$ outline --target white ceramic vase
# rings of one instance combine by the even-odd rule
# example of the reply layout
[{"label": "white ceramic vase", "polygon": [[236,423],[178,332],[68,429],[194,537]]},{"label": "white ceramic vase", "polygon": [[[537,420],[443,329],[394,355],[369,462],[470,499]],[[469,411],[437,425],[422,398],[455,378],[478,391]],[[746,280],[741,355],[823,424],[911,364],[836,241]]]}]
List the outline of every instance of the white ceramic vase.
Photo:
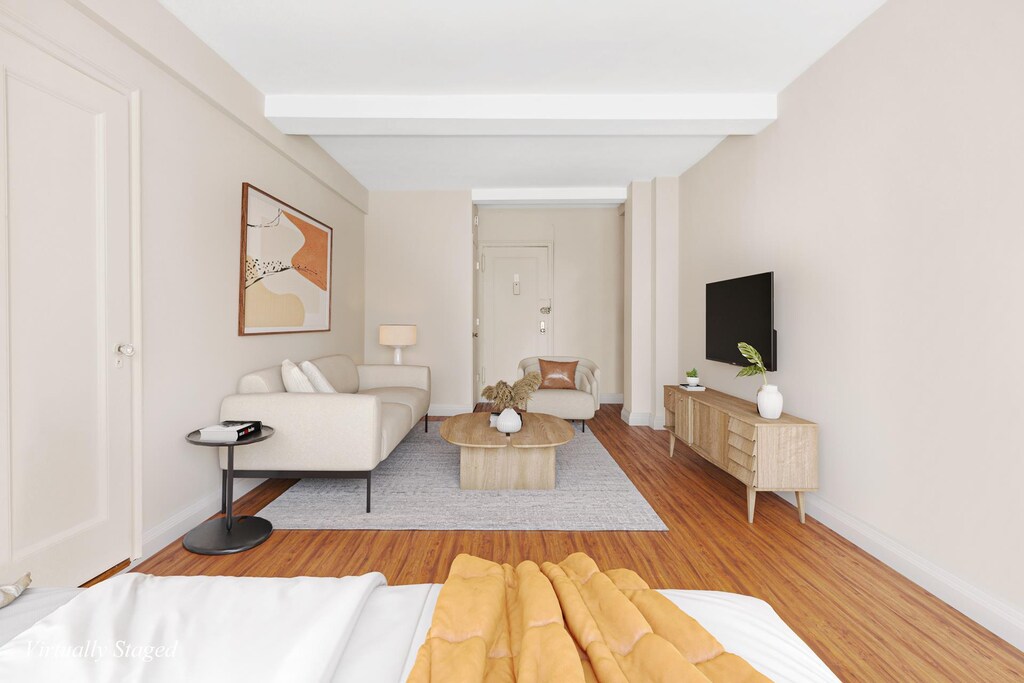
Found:
[{"label": "white ceramic vase", "polygon": [[757,395],[757,401],[758,411],[761,417],[768,419],[777,419],[781,416],[783,409],[783,396],[779,391],[777,385],[768,384],[762,386]]},{"label": "white ceramic vase", "polygon": [[686,379],[689,386],[697,386],[699,383],[699,377],[689,377],[689,375]]},{"label": "white ceramic vase", "polygon": [[495,426],[498,431],[510,434],[520,431],[522,427],[522,420],[520,415],[512,408],[505,408],[497,418],[495,422]]}]

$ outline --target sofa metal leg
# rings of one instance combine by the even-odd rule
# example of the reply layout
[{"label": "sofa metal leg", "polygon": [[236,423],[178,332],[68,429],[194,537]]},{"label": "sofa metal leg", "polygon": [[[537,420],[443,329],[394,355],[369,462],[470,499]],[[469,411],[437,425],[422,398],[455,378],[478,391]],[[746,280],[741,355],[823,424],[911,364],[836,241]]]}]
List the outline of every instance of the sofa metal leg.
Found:
[{"label": "sofa metal leg", "polygon": [[585,433],[586,429],[585,424],[586,424],[585,420],[581,420],[581,431]]},{"label": "sofa metal leg", "polygon": [[367,471],[366,476],[366,512],[370,514],[371,508],[371,471]]},{"label": "sofa metal leg", "polygon": [[425,433],[428,432],[429,416],[428,414],[425,414],[424,419],[424,429]]},{"label": "sofa metal leg", "polygon": [[222,500],[221,513],[226,515],[227,497],[227,471],[222,469]]}]

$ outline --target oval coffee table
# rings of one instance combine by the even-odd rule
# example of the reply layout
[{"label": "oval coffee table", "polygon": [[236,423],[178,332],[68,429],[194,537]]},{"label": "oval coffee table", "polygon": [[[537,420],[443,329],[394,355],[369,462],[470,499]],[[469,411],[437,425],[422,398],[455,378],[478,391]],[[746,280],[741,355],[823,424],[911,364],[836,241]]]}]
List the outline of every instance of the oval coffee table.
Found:
[{"label": "oval coffee table", "polygon": [[461,447],[460,468],[460,485],[462,489],[486,490],[503,489],[554,489],[556,480],[556,448],[571,440],[575,433],[571,425],[563,419],[540,413],[522,413],[523,427],[519,432],[508,435],[489,425],[490,413],[478,412],[453,416],[442,423],[439,434],[448,442]]}]

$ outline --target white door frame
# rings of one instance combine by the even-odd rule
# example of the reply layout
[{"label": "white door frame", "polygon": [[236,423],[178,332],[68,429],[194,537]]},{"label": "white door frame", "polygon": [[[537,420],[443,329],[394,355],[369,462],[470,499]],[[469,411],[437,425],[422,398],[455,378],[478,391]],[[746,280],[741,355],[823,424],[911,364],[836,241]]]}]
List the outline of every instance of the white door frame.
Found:
[{"label": "white door frame", "polygon": [[[475,288],[479,304],[478,311],[480,324],[474,326],[474,332],[479,332],[483,326],[484,320],[483,289],[483,269],[487,267],[483,257],[485,249],[496,247],[518,248],[523,247],[535,247],[548,248],[548,278],[550,289],[551,310],[550,319],[550,326],[547,333],[551,347],[555,347],[555,336],[557,328],[556,319],[556,314],[558,310],[555,299],[555,283],[554,276],[555,246],[553,241],[533,240],[479,240],[477,246],[476,261],[484,266],[475,270]],[[481,348],[478,358],[473,360],[478,364],[473,369],[472,374],[473,378],[479,378],[479,364],[483,359],[483,352]],[[478,379],[475,383],[476,401],[482,401],[480,394],[485,383]]]},{"label": "white door frame", "polygon": [[[124,96],[129,110],[129,203],[129,228],[130,250],[129,256],[131,315],[131,342],[137,349],[135,356],[128,361],[132,363],[131,402],[131,439],[130,454],[132,465],[131,556],[127,559],[134,560],[142,557],[142,469],[143,465],[142,412],[143,383],[142,362],[145,356],[142,334],[142,272],[141,149],[141,94],[139,89],[128,84],[81,56],[70,47],[62,44],[22,21],[5,7],[0,6],[0,35],[5,32],[23,40],[73,69]],[[6,221],[6,210],[2,219]]]}]

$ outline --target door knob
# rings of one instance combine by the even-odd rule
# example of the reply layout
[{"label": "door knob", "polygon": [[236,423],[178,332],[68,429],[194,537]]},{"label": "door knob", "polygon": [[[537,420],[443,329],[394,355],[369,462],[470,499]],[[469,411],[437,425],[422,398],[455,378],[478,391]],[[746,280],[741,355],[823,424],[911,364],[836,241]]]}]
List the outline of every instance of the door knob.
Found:
[{"label": "door knob", "polygon": [[129,343],[124,344],[119,344],[116,348],[116,352],[124,356],[129,357],[134,356],[136,351],[134,346]]}]

